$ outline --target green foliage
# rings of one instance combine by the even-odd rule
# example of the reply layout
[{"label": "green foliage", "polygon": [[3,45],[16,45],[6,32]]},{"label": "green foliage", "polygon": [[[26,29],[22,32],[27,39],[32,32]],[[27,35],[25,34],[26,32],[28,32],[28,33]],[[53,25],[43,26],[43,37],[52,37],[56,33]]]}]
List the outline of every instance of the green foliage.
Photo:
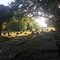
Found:
[{"label": "green foliage", "polygon": [[[5,23],[3,26],[3,31],[19,31],[19,27],[18,20],[17,21],[14,17],[13,20],[10,21]],[[5,25],[5,29],[4,27]]]},{"label": "green foliage", "polygon": [[28,30],[33,31],[37,30],[37,25],[34,21],[29,18],[29,17],[26,16],[20,19],[16,19],[14,16],[12,20],[8,22],[4,22],[3,27],[3,31],[22,31],[20,30],[24,31]]},{"label": "green foliage", "polygon": [[24,17],[22,20],[22,25],[24,30],[28,30],[33,31],[34,28],[35,30],[35,25],[33,23],[35,22],[28,17]]}]

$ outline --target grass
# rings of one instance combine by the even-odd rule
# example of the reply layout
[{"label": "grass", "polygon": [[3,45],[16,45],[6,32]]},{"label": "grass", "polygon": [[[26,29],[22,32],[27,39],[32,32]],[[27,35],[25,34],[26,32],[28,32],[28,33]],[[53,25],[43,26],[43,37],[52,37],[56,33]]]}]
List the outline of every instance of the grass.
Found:
[{"label": "grass", "polygon": [[18,44],[27,40],[31,38],[33,36],[31,35],[27,35],[29,36],[24,36],[11,38],[3,37],[2,36],[3,39],[0,38],[0,44],[3,44],[1,45],[6,44]]},{"label": "grass", "polygon": [[12,43],[16,43],[18,41],[12,40],[7,40],[5,41],[0,41],[0,43],[8,43],[8,44]]}]

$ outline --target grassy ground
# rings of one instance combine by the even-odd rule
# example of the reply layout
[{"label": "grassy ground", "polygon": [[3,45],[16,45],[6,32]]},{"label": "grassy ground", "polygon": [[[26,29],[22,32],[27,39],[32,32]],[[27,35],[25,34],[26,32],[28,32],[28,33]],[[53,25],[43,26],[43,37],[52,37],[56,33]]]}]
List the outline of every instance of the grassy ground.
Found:
[{"label": "grassy ground", "polygon": [[[15,41],[14,40],[9,40],[9,41],[1,41],[0,44],[3,43],[3,44],[9,43],[7,44],[7,46],[3,46],[1,47],[1,45],[0,46],[1,48],[0,48],[0,59],[7,59],[8,60],[8,59],[11,59],[11,60],[21,60],[22,59],[22,60],[58,60],[58,53],[57,53],[57,48],[55,43],[57,39],[54,38],[54,35],[55,35],[54,33],[41,33],[42,34],[32,35],[25,38],[23,39],[22,40],[26,42],[22,42],[22,44],[21,44],[21,38],[18,40]],[[48,53],[43,53],[43,51],[42,50],[46,49],[46,48],[51,49],[48,51]],[[12,45],[8,45],[8,44],[13,44],[13,46]],[[56,51],[53,53],[53,51]],[[53,48],[54,50],[52,51]],[[17,44],[15,44],[16,42]],[[26,38],[28,38],[26,39]],[[3,58],[2,57],[3,56]],[[54,41],[55,40],[55,41]],[[18,42],[18,43],[17,42]],[[52,52],[51,51],[52,51]]]}]

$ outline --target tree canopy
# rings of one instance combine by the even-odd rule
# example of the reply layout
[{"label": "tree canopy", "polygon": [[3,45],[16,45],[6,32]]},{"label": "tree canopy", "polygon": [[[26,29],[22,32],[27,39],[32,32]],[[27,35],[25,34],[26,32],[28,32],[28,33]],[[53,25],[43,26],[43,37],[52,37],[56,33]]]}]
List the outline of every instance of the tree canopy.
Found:
[{"label": "tree canopy", "polygon": [[12,10],[7,6],[1,5],[0,6],[0,20],[1,24],[2,22],[10,20],[12,18],[13,14]]},{"label": "tree canopy", "polygon": [[[18,14],[20,13],[20,14],[23,14],[23,15],[28,15],[28,14],[31,14],[31,15],[38,15],[38,13],[40,11],[47,14],[47,15],[51,15],[51,14],[54,15],[54,17],[58,17],[60,13],[59,11],[60,9],[58,7],[60,1],[59,0],[15,0],[15,2],[13,2],[10,5],[14,9],[14,11],[19,11],[17,12]],[[14,8],[13,7],[14,7]],[[16,13],[16,12],[15,12]],[[46,16],[46,15],[45,16]]]},{"label": "tree canopy", "polygon": [[[22,18],[25,18],[27,16],[27,17],[31,18],[36,16],[42,16],[48,18],[49,20],[48,23],[52,24],[50,22],[52,21],[55,22],[54,24],[58,23],[58,21],[60,21],[60,17],[59,16],[60,16],[60,8],[59,8],[60,1],[59,0],[16,0],[10,3],[9,6],[0,5],[0,24],[3,23],[5,21],[13,20],[11,19],[14,15],[16,19],[18,19],[19,23],[18,24],[20,24],[20,26],[19,27],[21,27],[25,23],[21,24],[22,21]],[[24,19],[23,19],[24,20]],[[28,19],[29,20],[29,19]],[[29,25],[28,25],[29,26]],[[58,26],[58,25],[57,26]],[[26,27],[26,26],[25,27]]]}]

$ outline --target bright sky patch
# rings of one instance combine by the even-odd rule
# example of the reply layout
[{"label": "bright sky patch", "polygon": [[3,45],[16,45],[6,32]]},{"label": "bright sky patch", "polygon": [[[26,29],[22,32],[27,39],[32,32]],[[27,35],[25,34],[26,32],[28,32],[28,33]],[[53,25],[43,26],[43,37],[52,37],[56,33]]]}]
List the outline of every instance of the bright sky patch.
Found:
[{"label": "bright sky patch", "polygon": [[10,5],[8,4],[10,3],[12,3],[10,2],[14,0],[0,0],[0,6],[2,4],[6,6]]}]

